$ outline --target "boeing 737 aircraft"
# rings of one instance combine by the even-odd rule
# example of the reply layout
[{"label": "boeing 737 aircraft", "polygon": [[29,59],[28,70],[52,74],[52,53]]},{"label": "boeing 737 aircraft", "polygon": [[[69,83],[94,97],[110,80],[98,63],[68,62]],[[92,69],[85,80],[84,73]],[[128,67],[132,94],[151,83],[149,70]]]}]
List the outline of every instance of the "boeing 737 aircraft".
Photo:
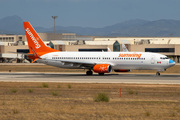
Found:
[{"label": "boeing 737 aircraft", "polygon": [[24,22],[24,27],[28,43],[29,49],[28,57],[34,61],[57,67],[75,69],[85,69],[89,70],[85,73],[88,75],[92,75],[94,70],[95,73],[99,73],[99,75],[104,75],[104,73],[109,73],[114,70],[116,72],[128,72],[131,70],[157,70],[157,71],[156,75],[160,75],[159,71],[164,71],[168,68],[175,65],[175,62],[164,55],[156,53],[142,52],[62,52],[51,48],[46,46],[40,37],[34,29],[29,22]]}]

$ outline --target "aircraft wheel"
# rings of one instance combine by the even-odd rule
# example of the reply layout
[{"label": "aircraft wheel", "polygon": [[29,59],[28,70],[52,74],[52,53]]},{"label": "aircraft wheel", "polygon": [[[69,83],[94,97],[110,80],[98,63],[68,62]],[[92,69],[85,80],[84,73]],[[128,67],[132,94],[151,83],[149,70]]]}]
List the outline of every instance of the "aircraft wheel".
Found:
[{"label": "aircraft wheel", "polygon": [[92,71],[88,71],[87,70],[86,75],[92,75],[94,73]]},{"label": "aircraft wheel", "polygon": [[104,75],[104,73],[99,73],[99,75]]},{"label": "aircraft wheel", "polygon": [[158,72],[155,74],[158,76],[160,76],[160,73]]}]

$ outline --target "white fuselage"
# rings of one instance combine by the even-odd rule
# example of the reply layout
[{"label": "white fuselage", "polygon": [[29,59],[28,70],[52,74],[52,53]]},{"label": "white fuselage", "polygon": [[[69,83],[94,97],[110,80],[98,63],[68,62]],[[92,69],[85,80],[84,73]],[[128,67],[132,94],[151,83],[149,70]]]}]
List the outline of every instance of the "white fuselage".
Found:
[{"label": "white fuselage", "polygon": [[167,56],[160,54],[156,53],[140,52],[51,52],[53,53],[48,53],[41,56],[41,59],[38,59],[38,63],[39,62],[49,65],[64,68],[84,69],[92,69],[94,65],[99,64],[109,64],[111,65],[113,70],[122,69],[129,69],[134,70],[132,69],[141,70],[159,70],[168,68],[176,64],[175,63],[175,62],[167,58]]}]

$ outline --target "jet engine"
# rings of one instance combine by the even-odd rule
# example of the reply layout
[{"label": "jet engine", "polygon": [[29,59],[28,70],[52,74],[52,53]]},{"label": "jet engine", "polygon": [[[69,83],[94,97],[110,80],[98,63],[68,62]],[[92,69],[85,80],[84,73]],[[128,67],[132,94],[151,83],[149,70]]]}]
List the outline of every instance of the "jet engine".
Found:
[{"label": "jet engine", "polygon": [[93,71],[97,73],[108,73],[112,71],[112,69],[111,65],[107,64],[98,64],[93,67]]},{"label": "jet engine", "polygon": [[121,69],[117,70],[113,70],[116,72],[130,72],[132,70],[126,69]]}]

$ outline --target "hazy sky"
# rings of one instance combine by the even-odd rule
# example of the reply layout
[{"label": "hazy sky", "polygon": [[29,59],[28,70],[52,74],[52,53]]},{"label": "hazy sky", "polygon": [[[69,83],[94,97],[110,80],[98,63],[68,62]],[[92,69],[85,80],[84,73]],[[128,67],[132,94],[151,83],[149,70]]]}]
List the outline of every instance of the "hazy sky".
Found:
[{"label": "hazy sky", "polygon": [[59,17],[56,20],[56,25],[65,26],[70,26],[93,27],[103,27],[121,22],[132,19],[156,20],[163,19],[169,19],[180,20],[180,0],[0,0],[0,19],[8,16],[17,15],[21,17],[25,21],[30,21],[33,26],[38,27],[53,27],[54,21],[51,16],[55,15]]}]

